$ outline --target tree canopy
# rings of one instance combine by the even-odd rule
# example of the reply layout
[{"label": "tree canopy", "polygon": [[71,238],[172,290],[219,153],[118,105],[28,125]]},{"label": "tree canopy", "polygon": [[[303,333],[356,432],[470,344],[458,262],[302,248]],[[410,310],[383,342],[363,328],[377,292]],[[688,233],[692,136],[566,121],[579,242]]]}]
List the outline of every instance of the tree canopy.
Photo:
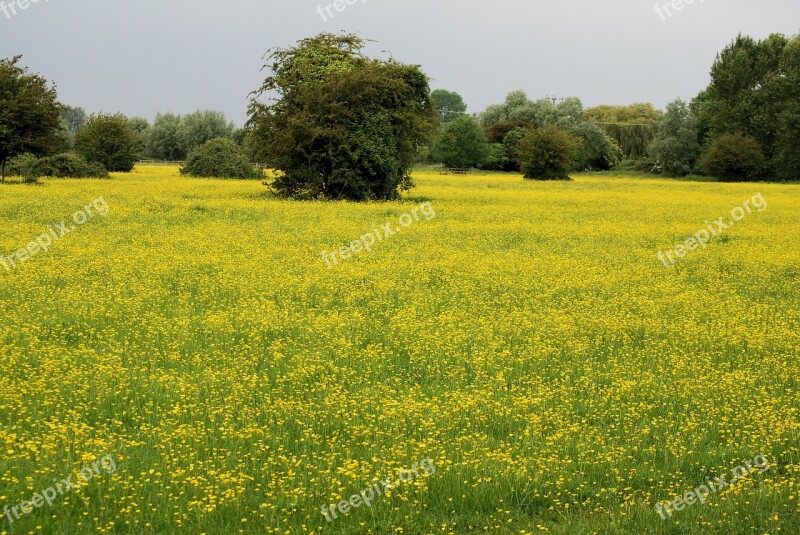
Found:
[{"label": "tree canopy", "polygon": [[800,175],[800,155],[797,149],[800,138],[800,36],[789,38],[781,34],[774,34],[761,41],[740,35],[719,54],[711,70],[711,84],[695,101],[701,131],[705,131],[713,138],[726,134],[739,133],[757,140],[770,163],[770,174],[777,179],[797,179]]},{"label": "tree canopy", "polygon": [[9,59],[0,59],[0,179],[5,182],[5,169],[7,161],[12,157],[27,152],[38,155],[50,153],[59,149],[63,141],[59,134],[61,123],[61,106],[58,102],[56,90],[47,80],[36,74],[29,73],[27,68],[18,66],[21,56],[16,56]]},{"label": "tree canopy", "polygon": [[78,132],[75,143],[77,152],[90,162],[100,162],[108,171],[128,172],[132,170],[140,155],[140,139],[131,127],[129,121],[124,115],[117,114],[115,115],[92,115],[87,122],[86,126]]},{"label": "tree canopy", "polygon": [[454,119],[442,128],[435,140],[432,152],[433,159],[443,162],[446,166],[461,168],[476,167],[483,162],[488,155],[489,149],[484,131],[473,117],[462,116]]},{"label": "tree canopy", "polygon": [[440,89],[432,91],[431,96],[434,106],[442,124],[445,125],[451,122],[457,118],[464,115],[467,110],[467,106],[464,102],[462,97],[458,93],[451,91]]},{"label": "tree canopy", "polygon": [[[362,53],[364,42],[355,35],[322,34],[299,42],[294,48],[273,50],[269,56],[271,74],[253,95],[250,110],[248,145],[253,157],[283,172],[272,185],[279,195],[288,197],[363,200],[383,200],[396,198],[401,190],[411,187],[410,170],[419,146],[429,140],[437,122],[436,113],[431,100],[428,80],[419,67],[367,58]],[[263,103],[257,99],[264,95],[273,96],[271,103]]]}]

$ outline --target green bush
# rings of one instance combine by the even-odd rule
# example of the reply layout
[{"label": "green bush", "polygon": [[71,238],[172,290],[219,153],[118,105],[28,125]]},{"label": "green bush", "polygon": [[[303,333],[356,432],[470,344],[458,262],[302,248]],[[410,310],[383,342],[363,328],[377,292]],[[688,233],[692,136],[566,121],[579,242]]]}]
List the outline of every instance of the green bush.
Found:
[{"label": "green bush", "polygon": [[262,178],[263,174],[251,165],[241,149],[236,143],[227,138],[215,138],[196,148],[190,153],[185,166],[180,169],[181,174],[196,177],[206,177],[248,179]]},{"label": "green bush", "polygon": [[22,177],[24,182],[32,183],[37,181],[38,179],[35,169],[38,159],[34,154],[26,153],[13,158],[8,161],[7,168],[7,174],[10,176],[17,176]]},{"label": "green bush", "polygon": [[81,156],[70,153],[62,153],[50,157],[38,158],[31,154],[24,154],[9,161],[8,167],[10,176],[21,176],[25,182],[35,182],[42,177],[71,178],[108,178],[108,172],[101,164],[94,162],[86,162]]},{"label": "green bush", "polygon": [[519,144],[518,151],[521,169],[526,179],[547,180],[569,180],[569,174],[575,159],[578,142],[575,138],[553,125],[547,125],[541,128],[528,132]]},{"label": "green bush", "polygon": [[736,182],[758,180],[765,170],[766,159],[760,145],[756,139],[738,133],[719,136],[713,141],[703,156],[700,162],[700,167],[704,173],[725,182]]},{"label": "green bush", "polygon": [[92,115],[85,126],[77,133],[75,143],[76,151],[88,161],[99,162],[109,171],[120,172],[130,172],[140,156],[141,140],[133,130],[127,118],[123,114],[116,115]]},{"label": "green bush", "polygon": [[70,153],[64,153],[39,159],[34,166],[34,171],[37,177],[76,178],[109,178],[108,172],[102,164],[95,162],[88,162],[79,155]]},{"label": "green bush", "polygon": [[432,150],[433,158],[441,162],[448,167],[466,168],[479,166],[486,159],[488,151],[488,144],[483,130],[476,120],[468,116],[461,116],[454,119],[440,130],[434,141]]}]

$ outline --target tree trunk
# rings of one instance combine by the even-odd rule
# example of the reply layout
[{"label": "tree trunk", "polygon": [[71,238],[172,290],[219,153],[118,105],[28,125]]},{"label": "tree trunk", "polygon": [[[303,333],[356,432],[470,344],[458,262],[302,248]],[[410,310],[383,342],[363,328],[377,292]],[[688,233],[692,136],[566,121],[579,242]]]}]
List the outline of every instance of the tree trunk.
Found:
[{"label": "tree trunk", "polygon": [[4,183],[5,181],[5,175],[6,163],[6,159],[3,159],[2,161],[2,165],[0,166],[2,169],[1,173],[0,174],[1,177],[0,182]]}]

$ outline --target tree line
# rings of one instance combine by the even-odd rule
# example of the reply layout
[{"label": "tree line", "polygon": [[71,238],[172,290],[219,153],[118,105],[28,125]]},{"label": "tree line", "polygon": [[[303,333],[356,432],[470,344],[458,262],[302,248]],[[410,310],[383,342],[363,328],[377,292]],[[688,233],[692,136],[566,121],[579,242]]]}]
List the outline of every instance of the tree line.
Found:
[{"label": "tree line", "polygon": [[107,176],[107,171],[129,171],[138,159],[188,160],[182,172],[189,175],[246,178],[261,176],[247,162],[258,161],[280,171],[270,186],[284,197],[366,200],[390,200],[413,186],[410,171],[417,162],[439,162],[449,167],[476,167],[488,170],[518,172],[531,179],[567,179],[571,171],[608,170],[625,164],[639,171],[674,176],[699,173],[725,180],[796,180],[800,175],[800,38],[775,34],[762,41],[740,35],[718,55],[711,69],[711,84],[691,102],[673,101],[663,112],[646,103],[585,109],[579,98],[531,100],[523,91],[511,91],[503,102],[471,116],[461,96],[452,91],[430,89],[428,79],[419,66],[367,57],[363,51],[365,42],[353,34],[323,34],[299,41],[294,47],[273,49],[264,57],[269,75],[252,94],[245,128],[237,128],[219,112],[199,111],[189,115],[159,114],[153,122],[117,114],[86,115],[84,110],[61,105],[50,82],[20,66],[20,57],[0,60],[0,165],[4,181],[7,163],[22,176]]}]

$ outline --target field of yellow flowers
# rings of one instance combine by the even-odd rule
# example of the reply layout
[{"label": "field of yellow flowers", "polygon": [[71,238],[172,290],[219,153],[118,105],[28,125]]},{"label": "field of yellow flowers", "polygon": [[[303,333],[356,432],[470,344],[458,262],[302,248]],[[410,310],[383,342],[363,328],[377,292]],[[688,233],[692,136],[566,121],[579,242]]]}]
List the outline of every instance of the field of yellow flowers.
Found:
[{"label": "field of yellow flowers", "polygon": [[[275,199],[260,182],[180,178],[177,167],[141,167],[108,180],[48,180],[41,184],[0,186],[0,253],[6,258],[98,198],[109,207],[15,266],[0,267],[0,363],[0,533],[411,534],[798,534],[800,522],[800,185],[698,183],[578,175],[574,182],[536,183],[511,175],[446,176],[418,171],[417,186],[402,202],[361,204],[289,202]],[[769,208],[756,212],[667,268],[656,257],[760,192]],[[654,506],[671,502],[760,454],[770,465],[693,504],[661,516]],[[328,266],[321,252],[336,251],[375,229],[382,234],[372,248]],[[399,219],[427,202],[436,215],[399,226]],[[363,503],[363,491],[386,479],[403,482]],[[430,459],[431,473],[407,474],[424,459]],[[114,471],[93,463],[112,457]],[[383,224],[398,231],[383,237]],[[94,464],[91,480],[81,476]]]}]

